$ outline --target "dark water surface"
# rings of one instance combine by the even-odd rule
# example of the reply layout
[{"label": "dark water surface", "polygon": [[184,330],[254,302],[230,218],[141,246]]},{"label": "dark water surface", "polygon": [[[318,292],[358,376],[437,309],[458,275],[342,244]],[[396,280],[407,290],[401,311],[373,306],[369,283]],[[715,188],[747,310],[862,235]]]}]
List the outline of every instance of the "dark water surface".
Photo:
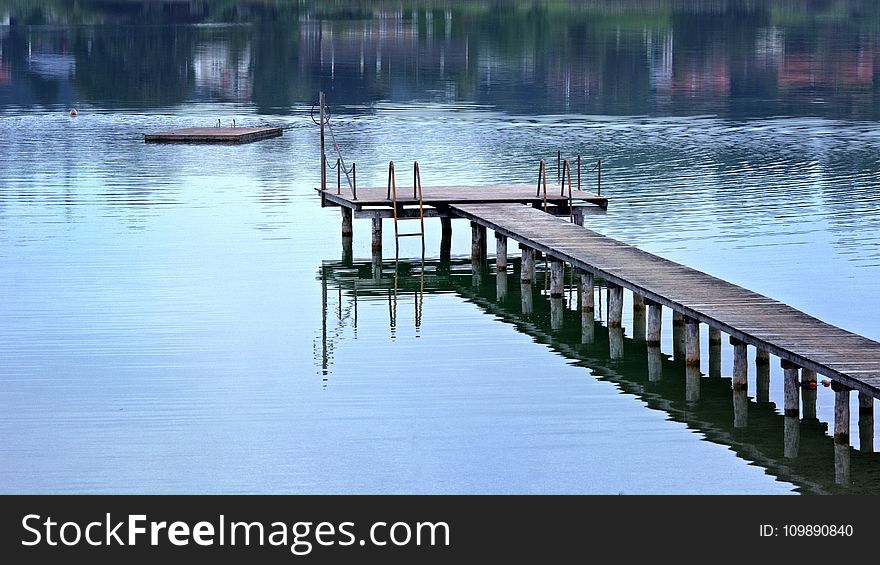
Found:
[{"label": "dark water surface", "polygon": [[[355,221],[354,264],[341,263],[339,212],[321,208],[312,188],[319,182],[317,128],[308,115],[320,89],[326,90],[338,141],[347,159],[358,163],[358,184],[382,184],[387,162],[420,161],[424,183],[534,182],[538,160],[562,154],[602,160],[602,188],[612,199],[608,214],[587,216],[588,227],[766,294],[844,328],[880,340],[877,300],[880,276],[880,9],[872,2],[657,2],[521,3],[355,3],[324,8],[294,3],[137,3],[0,2],[0,492],[639,493],[878,492],[880,459],[861,451],[854,396],[849,477],[835,480],[831,391],[819,389],[819,422],[801,422],[798,457],[784,456],[781,371],[774,359],[770,402],[749,401],[747,428],[734,429],[730,382],[732,350],[723,344],[722,378],[709,378],[705,348],[700,402],[685,403],[684,369],[664,356],[662,381],[648,382],[645,346],[626,337],[623,360],[608,359],[608,333],[598,319],[596,345],[581,346],[576,295],[566,303],[564,330],[551,330],[549,300],[534,288],[534,314],[523,316],[516,263],[508,277],[508,295],[499,298],[494,272],[474,282],[468,262],[438,263],[439,222],[428,221],[428,263],[392,263],[393,239],[385,238],[385,271],[377,281],[370,264],[369,224]],[[144,132],[213,123],[281,126],[284,137],[239,147],[144,145]],[[453,255],[466,256],[470,243],[467,222],[454,222]],[[671,353],[671,320],[664,321],[663,352]],[[418,256],[418,242],[403,241],[402,256]]]}]

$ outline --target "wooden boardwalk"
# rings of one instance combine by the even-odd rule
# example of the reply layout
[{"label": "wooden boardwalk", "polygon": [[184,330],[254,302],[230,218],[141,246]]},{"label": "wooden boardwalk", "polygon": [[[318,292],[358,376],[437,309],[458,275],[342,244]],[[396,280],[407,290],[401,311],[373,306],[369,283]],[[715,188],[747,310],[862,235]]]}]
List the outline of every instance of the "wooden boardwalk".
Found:
[{"label": "wooden boardwalk", "polygon": [[274,137],[281,136],[283,132],[280,127],[198,127],[179,129],[149,134],[145,134],[144,139],[146,143],[247,143]]},{"label": "wooden boardwalk", "polygon": [[[449,204],[484,203],[517,203],[543,207],[543,194],[536,196],[536,184],[496,184],[473,186],[423,186],[423,204],[443,211]],[[360,211],[367,207],[391,207],[391,201],[387,196],[387,187],[377,187],[357,188],[356,200],[346,186],[338,195],[336,187],[325,190],[317,189],[325,204],[340,206]],[[607,207],[608,197],[590,192],[574,190],[572,194],[572,200],[575,204],[584,203]],[[412,186],[398,186],[396,191],[398,206],[418,206],[419,200],[414,196]],[[560,196],[560,187],[548,185],[547,202],[549,206],[560,207],[568,207],[568,196]]]},{"label": "wooden boardwalk", "polygon": [[828,377],[844,386],[876,398],[880,397],[880,343],[831,325],[775,300],[704,273],[654,255],[525,205],[499,203],[455,204],[449,206],[452,213],[480,225],[584,271],[598,275],[611,283],[628,289],[652,302],[666,306],[690,318],[725,332],[735,339],[773,354],[785,361]]}]

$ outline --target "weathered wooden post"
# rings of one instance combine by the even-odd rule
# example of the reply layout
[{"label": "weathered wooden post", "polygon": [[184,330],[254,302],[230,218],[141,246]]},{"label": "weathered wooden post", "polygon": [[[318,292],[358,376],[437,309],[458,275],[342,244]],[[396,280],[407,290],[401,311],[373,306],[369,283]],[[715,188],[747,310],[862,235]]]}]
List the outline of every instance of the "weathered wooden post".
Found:
[{"label": "weathered wooden post", "polygon": [[799,367],[783,358],[781,365],[783,369],[784,389],[784,458],[797,458],[799,447],[800,417],[800,399],[799,395],[800,387],[798,380]]},{"label": "weathered wooden post", "polygon": [[719,329],[710,327],[708,332],[709,360],[709,378],[721,378],[721,333]]},{"label": "weathered wooden post", "polygon": [[859,404],[859,418],[858,423],[859,429],[860,451],[863,453],[874,453],[874,402],[873,397],[860,391],[858,396]]},{"label": "weathered wooden post", "polygon": [[673,337],[673,357],[676,362],[681,362],[685,356],[685,330],[684,315],[680,312],[676,310],[673,310],[673,319],[672,323]]},{"label": "weathered wooden post", "polygon": [[818,394],[817,387],[817,376],[815,372],[804,368],[801,369],[802,397],[802,416],[804,420],[817,420],[817,398]]},{"label": "weathered wooden post", "polygon": [[496,296],[498,302],[502,302],[506,299],[508,290],[508,279],[506,269],[502,270],[498,270],[496,273]]},{"label": "weathered wooden post", "polygon": [[608,283],[608,305],[607,322],[608,328],[620,328],[622,324],[623,296],[623,288],[613,283]]},{"label": "weathered wooden post", "polygon": [[834,429],[835,459],[835,483],[840,484],[848,484],[850,477],[850,448],[849,443],[850,413],[850,389],[836,381],[832,381],[831,387],[835,394]]},{"label": "weathered wooden post", "polygon": [[507,253],[507,237],[497,232],[495,233],[496,245],[496,270],[499,272],[503,271],[506,272],[508,260]]},{"label": "weathered wooden post", "polygon": [[770,374],[770,357],[768,351],[757,348],[755,361],[756,369],[756,402],[763,403],[769,402]]},{"label": "weathered wooden post", "polygon": [[564,263],[555,257],[550,257],[550,298],[562,298],[564,293]]},{"label": "weathered wooden post", "polygon": [[581,206],[576,206],[573,210],[573,215],[574,223],[579,226],[584,226],[584,208]]},{"label": "weathered wooden post", "polygon": [[689,317],[685,317],[685,334],[686,350],[685,361],[686,365],[699,367],[700,363],[700,324],[698,320]]},{"label": "weathered wooden post", "polygon": [[441,228],[440,253],[440,261],[449,261],[451,257],[452,227],[451,218],[447,216],[440,216]]},{"label": "weathered wooden post", "polygon": [[632,292],[633,301],[633,338],[637,341],[644,341],[646,337],[646,305],[644,296],[634,291]]},{"label": "weathered wooden post", "polygon": [[350,238],[353,236],[353,213],[352,209],[344,206],[340,207],[342,219],[341,226],[342,237],[345,238],[347,237]]},{"label": "weathered wooden post", "polygon": [[646,339],[648,347],[660,347],[662,327],[662,306],[658,303],[651,301],[647,301],[648,314],[647,329],[647,334]]},{"label": "weathered wooden post", "polygon": [[521,254],[522,252],[521,267],[521,283],[530,284],[534,281],[535,267],[535,260],[534,249],[533,249],[520,243]]},{"label": "weathered wooden post", "polygon": [[733,337],[729,340],[733,348],[734,355],[733,364],[732,389],[736,390],[747,390],[748,386],[748,365],[747,344]]},{"label": "weathered wooden post", "polygon": [[609,327],[609,355],[611,360],[618,360],[623,358],[624,354],[624,336],[622,327],[617,326],[615,327]]},{"label": "weathered wooden post", "polygon": [[594,302],[594,279],[593,274],[579,269],[580,279],[580,301],[582,328],[582,344],[591,344],[594,340],[595,325]]},{"label": "weathered wooden post", "polygon": [[799,394],[800,388],[798,380],[798,366],[784,359],[780,361],[784,372],[784,415],[799,418],[800,414],[800,401]]},{"label": "weathered wooden post", "polygon": [[484,261],[487,255],[486,227],[475,222],[471,222],[472,234],[472,244],[471,255],[472,261]]},{"label": "weathered wooden post", "polygon": [[559,297],[550,297],[551,319],[551,329],[555,331],[562,329],[563,325],[564,305],[564,300],[560,295]]},{"label": "weathered wooden post", "polygon": [[533,285],[529,282],[521,282],[521,306],[523,315],[530,316],[533,312]]},{"label": "weathered wooden post", "polygon": [[648,377],[650,382],[659,382],[662,378],[662,354],[658,343],[656,346],[649,343],[647,347],[648,361]]},{"label": "weathered wooden post", "polygon": [[849,445],[850,415],[850,389],[841,384],[836,381],[832,381],[831,388],[835,392],[834,433],[834,439],[836,443]]}]

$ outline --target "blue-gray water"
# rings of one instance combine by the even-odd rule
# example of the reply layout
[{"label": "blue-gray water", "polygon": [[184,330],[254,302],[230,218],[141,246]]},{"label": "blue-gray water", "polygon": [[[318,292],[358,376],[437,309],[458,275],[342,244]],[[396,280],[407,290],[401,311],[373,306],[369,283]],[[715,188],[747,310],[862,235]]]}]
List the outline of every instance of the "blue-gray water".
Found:
[{"label": "blue-gray water", "polygon": [[[733,430],[728,381],[705,382],[700,406],[687,405],[673,364],[663,387],[652,388],[637,360],[615,363],[593,351],[577,353],[573,335],[554,338],[542,314],[524,324],[491,307],[495,278],[474,291],[467,264],[426,283],[416,329],[418,276],[402,273],[396,303],[388,298],[394,243],[386,224],[384,284],[341,264],[339,210],[321,207],[313,189],[319,179],[317,129],[308,114],[320,88],[327,91],[338,142],[364,186],[383,184],[388,159],[404,164],[419,159],[424,183],[534,182],[539,158],[602,158],[602,188],[612,199],[607,215],[588,215],[586,224],[608,235],[772,296],[837,325],[880,340],[875,293],[880,272],[880,129],[880,16],[861,3],[862,14],[765,8],[715,10],[660,2],[646,15],[609,2],[587,11],[553,5],[537,17],[519,4],[500,14],[487,7],[405,11],[377,9],[351,20],[310,8],[267,15],[260,6],[236,14],[159,14],[147,25],[130,12],[67,14],[60,8],[1,16],[0,57],[0,481],[1,492],[693,493],[877,492],[880,460],[853,449],[853,481],[835,485],[832,442],[820,425],[804,424],[799,459],[783,458],[782,418],[772,405],[751,403],[750,429]],[[146,145],[143,132],[216,123],[282,126],[284,137],[243,146]],[[359,219],[354,228],[354,255],[362,272],[369,271],[369,224]],[[456,220],[452,255],[468,254],[470,229]],[[428,256],[438,255],[439,222],[428,220]],[[820,388],[819,418],[830,423],[834,398]],[[774,359],[771,400],[781,406],[781,371]],[[402,256],[418,256],[418,242],[403,240]],[[725,341],[722,375],[731,375],[731,350]],[[860,446],[855,403],[851,442]],[[662,351],[672,352],[667,318]]]}]

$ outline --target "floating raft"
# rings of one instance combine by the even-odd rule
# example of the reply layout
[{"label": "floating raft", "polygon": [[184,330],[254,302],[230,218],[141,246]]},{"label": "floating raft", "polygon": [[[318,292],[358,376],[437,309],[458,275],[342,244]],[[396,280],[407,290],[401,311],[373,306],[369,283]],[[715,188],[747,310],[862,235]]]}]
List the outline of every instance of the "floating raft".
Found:
[{"label": "floating raft", "polygon": [[281,127],[197,127],[179,129],[149,134],[145,134],[144,139],[146,143],[247,143],[283,135]]}]

